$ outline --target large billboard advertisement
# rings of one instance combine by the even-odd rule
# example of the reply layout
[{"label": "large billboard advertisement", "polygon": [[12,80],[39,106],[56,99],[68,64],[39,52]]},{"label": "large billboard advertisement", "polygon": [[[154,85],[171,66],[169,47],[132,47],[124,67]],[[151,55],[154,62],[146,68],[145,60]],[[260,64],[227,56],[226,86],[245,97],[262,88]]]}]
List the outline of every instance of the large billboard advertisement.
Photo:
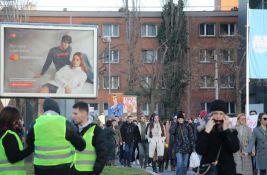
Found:
[{"label": "large billboard advertisement", "polygon": [[137,115],[137,98],[136,96],[132,96],[124,95],[121,93],[112,93],[114,94],[109,94],[108,103],[108,116],[109,118],[113,117],[117,117],[130,116],[130,115],[135,116]]},{"label": "large billboard advertisement", "polygon": [[1,83],[0,90],[1,96],[12,97],[54,97],[73,98],[77,97],[84,98],[92,98],[97,96],[97,92],[96,88],[97,84],[97,28],[94,26],[60,26],[40,25],[36,24],[28,25],[1,24]]}]

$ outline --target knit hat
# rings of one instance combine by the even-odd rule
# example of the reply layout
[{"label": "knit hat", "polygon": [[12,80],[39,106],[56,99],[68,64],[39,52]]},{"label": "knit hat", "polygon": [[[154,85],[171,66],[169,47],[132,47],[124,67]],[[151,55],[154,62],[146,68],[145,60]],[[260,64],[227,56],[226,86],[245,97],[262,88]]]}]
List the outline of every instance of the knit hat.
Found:
[{"label": "knit hat", "polygon": [[199,117],[202,118],[206,117],[208,113],[204,110],[203,110],[199,112]]},{"label": "knit hat", "polygon": [[51,110],[58,113],[59,114],[60,114],[60,110],[58,104],[54,99],[50,98],[46,98],[44,102],[43,107],[44,112],[49,111],[47,110]]},{"label": "knit hat", "polygon": [[183,113],[179,113],[177,116],[177,119],[182,118],[184,119],[184,117]]},{"label": "knit hat", "polygon": [[222,111],[226,114],[228,110],[227,111],[227,106],[225,102],[221,100],[214,100],[211,104],[210,110],[211,112],[214,111]]}]

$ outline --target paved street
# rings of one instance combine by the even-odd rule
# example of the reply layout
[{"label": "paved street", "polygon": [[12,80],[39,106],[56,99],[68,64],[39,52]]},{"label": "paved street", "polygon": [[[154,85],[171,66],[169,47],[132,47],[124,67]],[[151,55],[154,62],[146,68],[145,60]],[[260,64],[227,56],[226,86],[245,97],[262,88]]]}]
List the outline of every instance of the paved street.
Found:
[{"label": "paved street", "polygon": [[[154,173],[152,170],[152,166],[151,168],[150,166],[146,168],[146,171],[151,174],[154,175],[175,175],[175,171],[171,171],[170,168],[166,171],[165,172],[165,169],[163,173]],[[195,173],[191,173],[191,171],[189,171],[188,170],[187,175],[195,175]],[[140,166],[138,165],[134,165],[134,163],[132,167],[140,168]]]}]

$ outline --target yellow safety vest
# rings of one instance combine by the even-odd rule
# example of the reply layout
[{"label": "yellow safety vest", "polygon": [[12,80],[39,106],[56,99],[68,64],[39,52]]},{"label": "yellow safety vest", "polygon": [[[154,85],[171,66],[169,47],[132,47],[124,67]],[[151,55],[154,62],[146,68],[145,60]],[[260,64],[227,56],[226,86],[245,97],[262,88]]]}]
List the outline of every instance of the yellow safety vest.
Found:
[{"label": "yellow safety vest", "polygon": [[74,165],[75,169],[79,171],[87,171],[92,172],[94,168],[94,166],[96,159],[96,155],[94,146],[92,145],[92,141],[94,134],[94,132],[96,125],[93,125],[87,130],[83,136],[83,137],[86,142],[86,148],[82,151],[78,151],[76,150]]},{"label": "yellow safety vest", "polygon": [[46,116],[41,116],[36,119],[36,121],[34,125],[34,146],[35,144],[34,153],[34,165],[49,166],[59,165],[62,164],[71,163],[73,159],[71,155],[71,143],[65,138],[66,134],[66,120],[64,116],[56,115],[44,115]]},{"label": "yellow safety vest", "polygon": [[24,166],[24,161],[20,161],[16,163],[12,164],[9,162],[6,156],[5,151],[3,144],[3,139],[7,134],[11,134],[14,135],[18,143],[19,149],[21,152],[23,149],[23,145],[21,140],[18,135],[14,132],[10,130],[7,130],[3,135],[0,140],[0,175],[27,175]]}]

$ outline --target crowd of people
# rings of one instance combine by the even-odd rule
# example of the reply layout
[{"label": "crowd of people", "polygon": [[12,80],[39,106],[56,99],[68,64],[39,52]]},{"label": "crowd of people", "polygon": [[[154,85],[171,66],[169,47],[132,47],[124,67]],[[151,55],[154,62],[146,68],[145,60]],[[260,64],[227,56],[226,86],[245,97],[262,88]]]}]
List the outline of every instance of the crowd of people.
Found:
[{"label": "crowd of people", "polygon": [[200,160],[200,166],[192,170],[200,174],[215,175],[254,175],[257,171],[262,175],[266,175],[267,163],[267,114],[263,113],[259,114],[257,127],[253,131],[247,126],[245,114],[237,114],[237,125],[233,129],[230,124],[230,120],[227,114],[227,106],[225,102],[220,100],[216,100],[211,103],[210,111],[209,115],[206,111],[201,111],[197,117],[187,117],[182,110],[168,120],[162,120],[158,114],[154,113],[150,116],[141,115],[137,117],[129,116],[120,118],[114,117],[107,120],[105,125],[94,122],[88,116],[88,104],[84,102],[78,102],[73,105],[72,121],[68,121],[64,116],[60,115],[60,111],[57,103],[53,99],[49,98],[44,101],[43,107],[44,113],[38,117],[28,129],[24,143],[24,135],[22,131],[22,121],[19,110],[17,108],[10,106],[3,108],[0,113],[0,175],[27,175],[24,166],[24,159],[28,156],[33,153],[33,159],[34,171],[36,175],[100,175],[105,165],[115,166],[119,164],[123,166],[130,167],[134,164],[145,170],[150,165],[155,173],[160,173],[169,168],[175,175],[186,175],[189,168],[190,155],[196,151]]}]

